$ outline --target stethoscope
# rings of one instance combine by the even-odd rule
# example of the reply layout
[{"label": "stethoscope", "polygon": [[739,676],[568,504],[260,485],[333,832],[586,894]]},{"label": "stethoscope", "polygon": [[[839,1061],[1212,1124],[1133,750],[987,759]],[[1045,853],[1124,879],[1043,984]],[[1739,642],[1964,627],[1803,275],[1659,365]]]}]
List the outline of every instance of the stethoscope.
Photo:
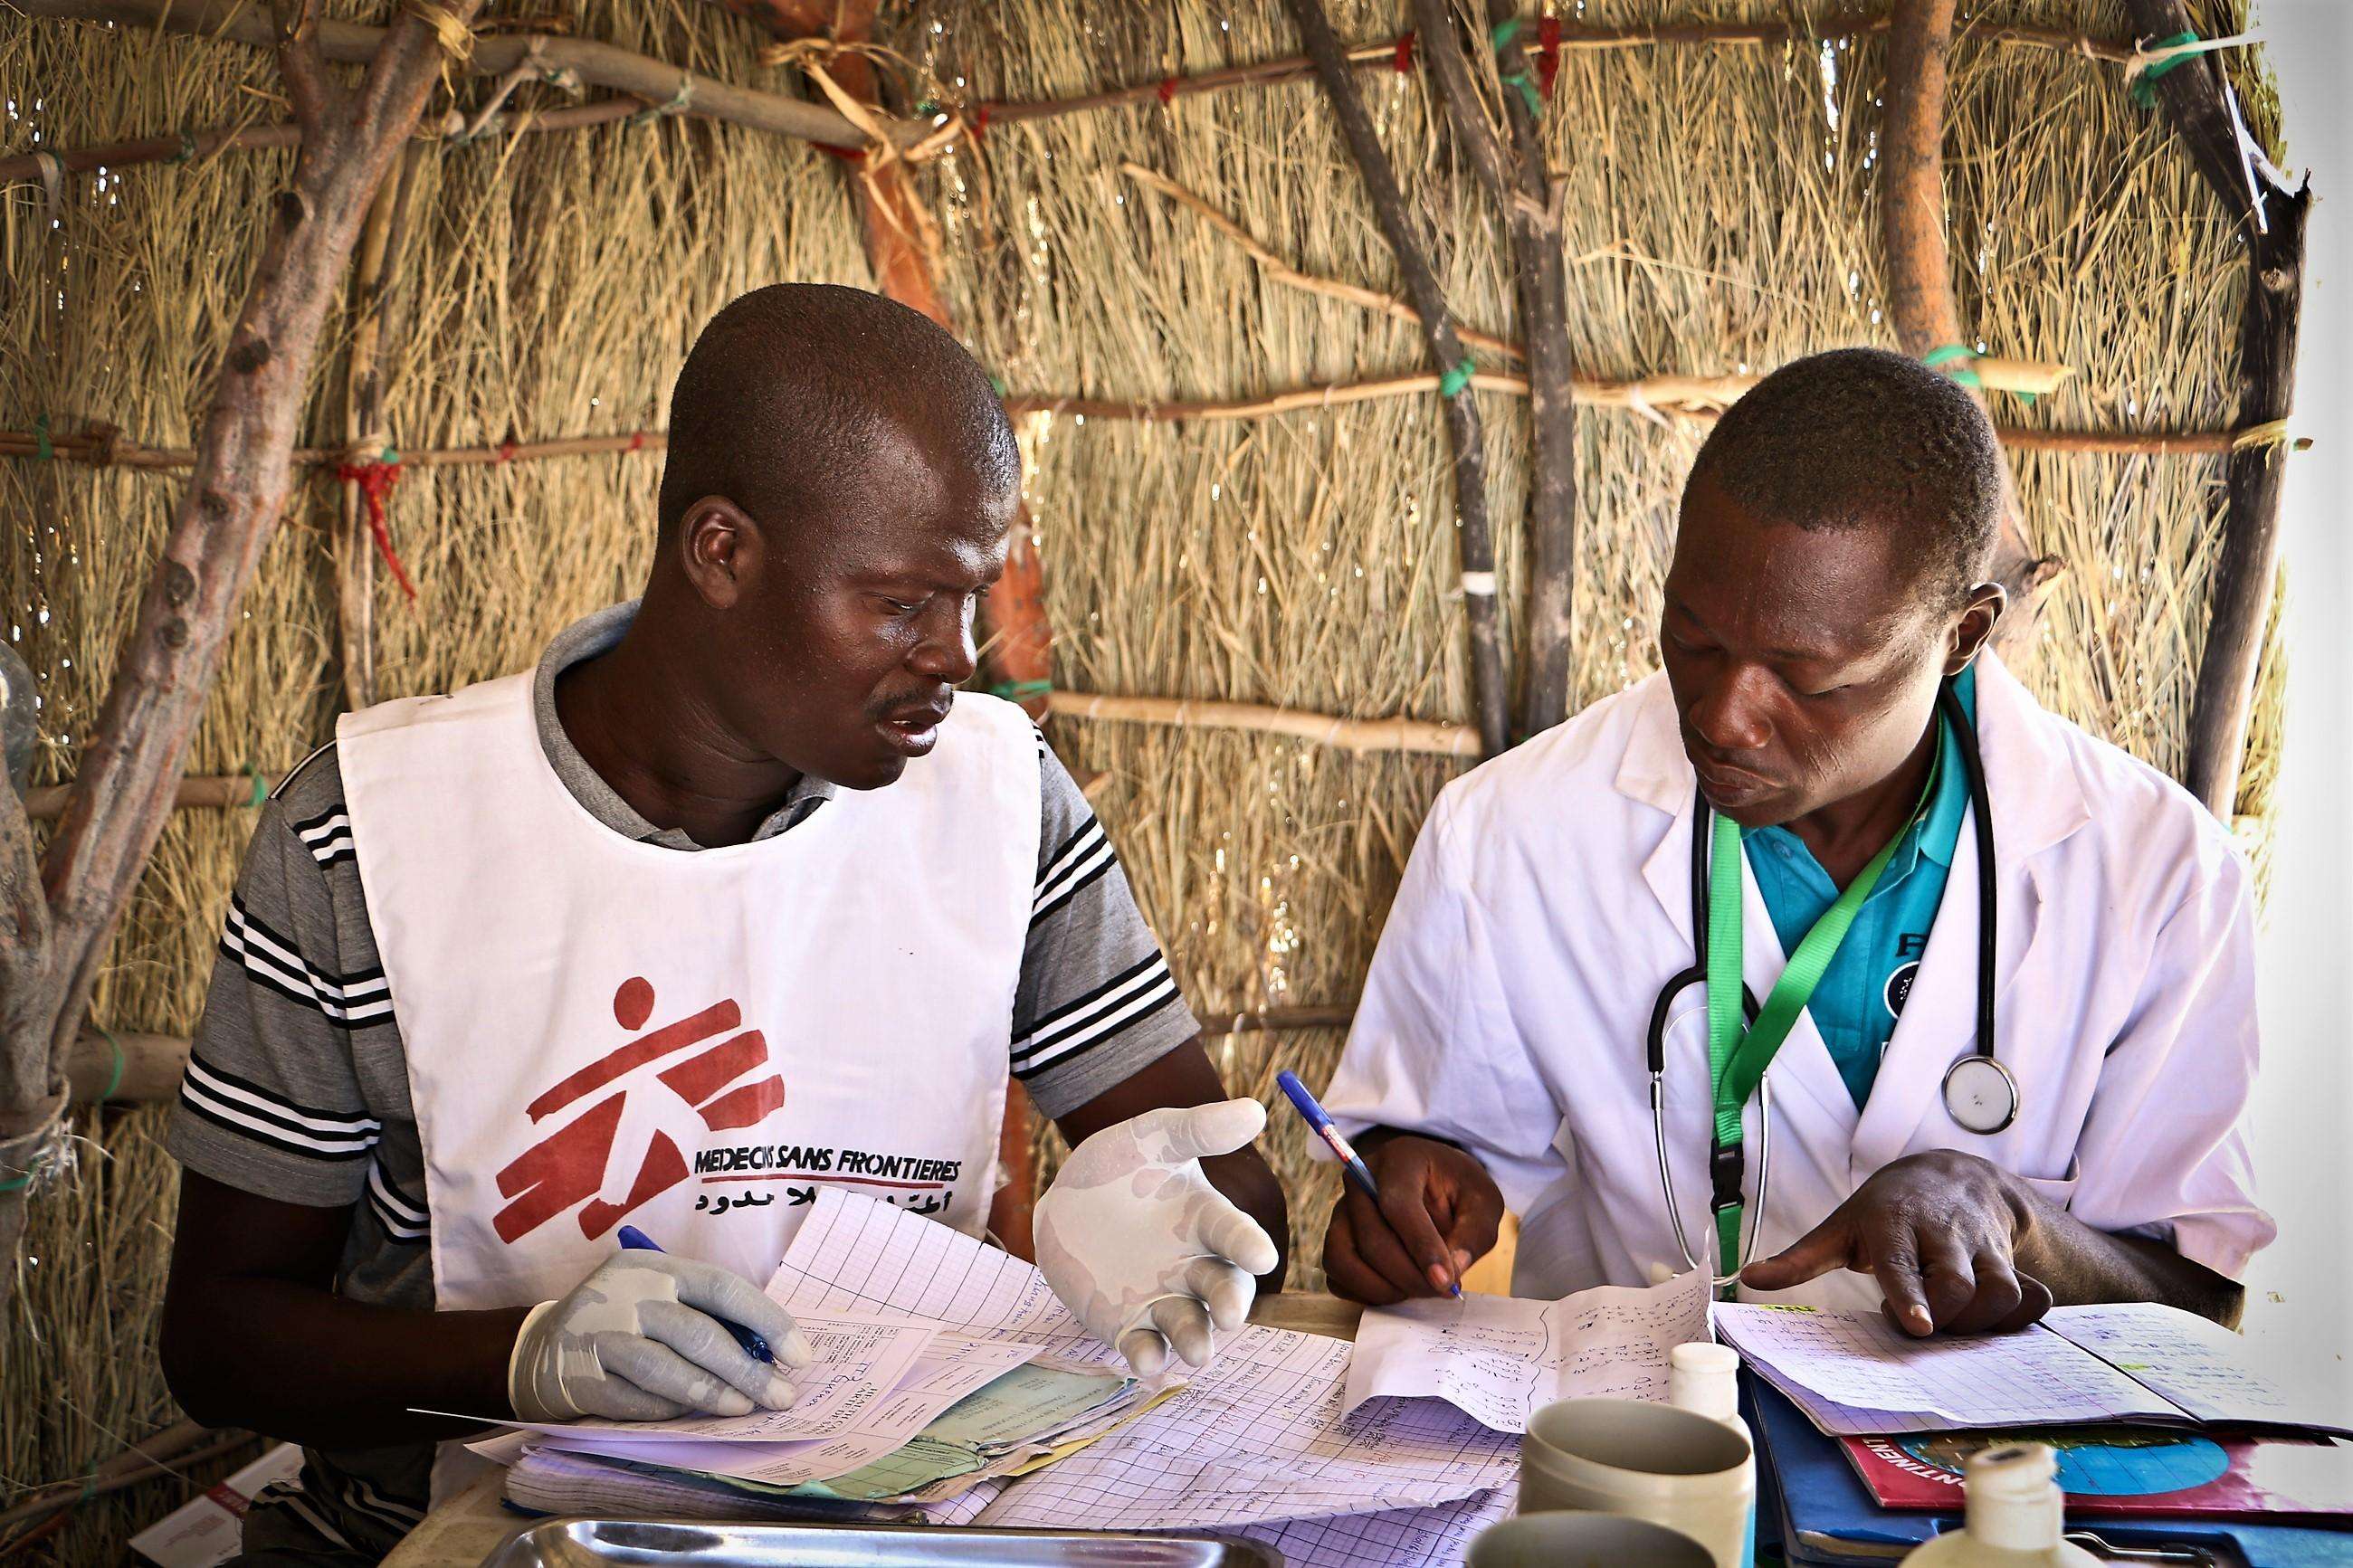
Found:
[{"label": "stethoscope", "polygon": [[[2013,1123],[2021,1103],[2016,1081],[1995,1056],[1995,985],[1997,927],[1995,852],[1989,795],[1977,735],[1949,680],[1939,692],[1938,709],[1954,731],[1962,754],[1975,826],[1978,892],[1977,1038],[1975,1051],[1949,1067],[1942,1083],[1944,1102],[1954,1121],[1971,1133],[1996,1134]],[[1686,986],[1704,983],[1707,972],[1709,852],[1713,812],[1703,793],[1694,791],[1689,892],[1695,962],[1668,980],[1654,1002],[1646,1036],[1651,1110],[1662,1186],[1674,1237],[1687,1268],[1701,1267],[1688,1241],[1670,1168],[1664,1115],[1665,1036],[1671,1005]],[[1746,1149],[1739,1139],[1726,1143],[1711,1140],[1711,1210],[1720,1214],[1741,1204]],[[1771,1097],[1769,1075],[1758,1080],[1759,1167],[1756,1209],[1762,1216],[1769,1175]],[[1744,1018],[1753,1025],[1759,1009],[1755,995],[1743,984]],[[1739,1256],[1744,1266],[1753,1249],[1757,1226],[1752,1222]]]}]

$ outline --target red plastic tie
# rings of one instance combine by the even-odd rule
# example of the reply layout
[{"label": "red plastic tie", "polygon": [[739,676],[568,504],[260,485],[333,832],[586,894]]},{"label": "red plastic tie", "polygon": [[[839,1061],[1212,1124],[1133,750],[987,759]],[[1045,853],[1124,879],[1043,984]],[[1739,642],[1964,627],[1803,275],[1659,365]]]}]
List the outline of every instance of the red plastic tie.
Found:
[{"label": "red plastic tie", "polygon": [[1178,86],[1178,79],[1172,76],[1162,79],[1158,84],[1157,92],[1160,102],[1165,106],[1171,105],[1176,94]]},{"label": "red plastic tie", "polygon": [[1413,68],[1417,38],[1415,32],[1409,30],[1397,39],[1392,68],[1398,74],[1409,74]]},{"label": "red plastic tie", "polygon": [[819,142],[814,144],[821,152],[842,161],[851,163],[862,162],[866,155],[863,148],[843,148]]},{"label": "red plastic tie", "polygon": [[1539,18],[1537,62],[1539,79],[1543,93],[1548,102],[1552,93],[1559,67],[1561,30],[1561,21],[1556,16]]},{"label": "red plastic tie", "polygon": [[511,438],[501,443],[495,449],[495,464],[501,466],[512,461],[518,454],[518,443]]},{"label": "red plastic tie", "polygon": [[633,453],[644,450],[646,438],[645,431],[639,430],[632,433],[627,451]]},{"label": "red plastic tie", "polygon": [[975,116],[970,127],[970,135],[975,143],[978,142],[987,128],[989,118],[989,103],[984,102],[977,106]]},{"label": "red plastic tie", "polygon": [[406,595],[414,604],[418,595],[393,545],[386,521],[385,501],[399,479],[402,464],[396,460],[338,465],[337,479],[359,485],[373,540]]}]

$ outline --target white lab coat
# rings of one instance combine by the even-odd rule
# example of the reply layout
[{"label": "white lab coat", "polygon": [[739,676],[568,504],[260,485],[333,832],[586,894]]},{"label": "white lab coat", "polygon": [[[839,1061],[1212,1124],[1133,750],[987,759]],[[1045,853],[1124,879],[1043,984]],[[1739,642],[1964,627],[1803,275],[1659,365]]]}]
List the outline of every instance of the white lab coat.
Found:
[{"label": "white lab coat", "polygon": [[[1810,1018],[1801,1016],[1770,1068],[1770,1181],[1762,1216],[1756,1206],[1760,1110],[1748,1107],[1745,1183],[1758,1258],[1788,1246],[1883,1166],[1906,1153],[1947,1147],[1984,1155],[2095,1228],[2165,1236],[2186,1257],[2234,1279],[2276,1228],[2257,1205],[2240,1120],[2258,1059],[2249,877],[2221,826],[2163,775],[2045,711],[1990,655],[1980,659],[1976,706],[1997,841],[1997,1055],[2020,1084],[2020,1116],[2000,1134],[1970,1134],[1946,1113],[1940,1084],[1948,1065],[1975,1047],[1978,861],[1973,823],[1964,825],[1930,942],[1866,1105],[1860,1114]],[[1638,1285],[1684,1265],[1665,1211],[1648,1097],[1644,1034],[1660,987],[1694,961],[1688,880],[1694,786],[1665,679],[1657,675],[1449,785],[1425,824],[1375,958],[1351,1037],[1325,1102],[1348,1131],[1377,1124],[1430,1131],[1472,1149],[1523,1218],[1513,1289],[1549,1298],[1597,1284]],[[1707,1164],[1712,1117],[1704,985],[1678,996],[1666,1036],[1666,1141],[1686,1234],[1704,1262],[1714,1253]],[[1745,890],[1745,979],[1762,999],[1786,962],[1752,875]],[[1867,1277],[1839,1272],[1780,1298],[1845,1308],[1877,1304]]]}]

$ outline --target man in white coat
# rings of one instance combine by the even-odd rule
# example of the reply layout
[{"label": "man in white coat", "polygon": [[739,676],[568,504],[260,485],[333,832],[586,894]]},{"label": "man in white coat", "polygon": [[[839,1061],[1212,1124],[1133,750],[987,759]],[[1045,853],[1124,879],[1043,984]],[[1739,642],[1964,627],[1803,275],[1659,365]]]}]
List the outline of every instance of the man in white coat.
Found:
[{"label": "man in white coat", "polygon": [[1324,1259],[1333,1289],[1373,1303],[1440,1292],[1493,1243],[1505,1204],[1524,1216],[1513,1289],[1541,1298],[1706,1266],[1749,1293],[1887,1311],[1913,1334],[2016,1328],[2061,1303],[2148,1300],[2232,1321],[2243,1265],[2274,1233],[2256,1201],[2240,1120],[2257,1062],[2249,874],[2221,826],[2165,776],[2041,708],[1986,647],[2004,597],[1986,578],[2002,494],[2000,451],[1984,413],[1948,380],[1897,355],[1854,349],[1799,360],[1763,381],[1718,423],[1688,479],[1660,618],[1662,671],[1442,791],[1415,847],[1327,1101],[1377,1175],[1378,1204],[1350,1189],[1330,1224]]}]

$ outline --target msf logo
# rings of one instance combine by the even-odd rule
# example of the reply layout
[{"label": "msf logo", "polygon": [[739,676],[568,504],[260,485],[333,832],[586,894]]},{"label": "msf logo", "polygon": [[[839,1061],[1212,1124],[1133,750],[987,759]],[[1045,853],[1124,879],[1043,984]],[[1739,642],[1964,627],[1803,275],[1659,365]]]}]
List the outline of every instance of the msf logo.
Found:
[{"label": "msf logo", "polygon": [[[726,999],[689,1016],[646,1032],[567,1076],[531,1101],[525,1111],[534,1124],[665,1058],[680,1058],[650,1076],[695,1111],[712,1132],[751,1127],[783,1106],[786,1086],[775,1072],[738,1083],[769,1062],[767,1043],[758,1029],[731,1034],[742,1024],[738,1003]],[[498,1237],[510,1245],[578,1204],[579,1229],[591,1240],[601,1237],[631,1210],[690,1177],[689,1163],[668,1132],[654,1131],[626,1195],[618,1204],[599,1199],[631,1087],[624,1085],[527,1150],[497,1174],[498,1192],[509,1201],[492,1220]],[[619,986],[613,999],[614,1016],[626,1032],[642,1029],[652,1014],[656,993],[647,979],[633,976]]]}]

